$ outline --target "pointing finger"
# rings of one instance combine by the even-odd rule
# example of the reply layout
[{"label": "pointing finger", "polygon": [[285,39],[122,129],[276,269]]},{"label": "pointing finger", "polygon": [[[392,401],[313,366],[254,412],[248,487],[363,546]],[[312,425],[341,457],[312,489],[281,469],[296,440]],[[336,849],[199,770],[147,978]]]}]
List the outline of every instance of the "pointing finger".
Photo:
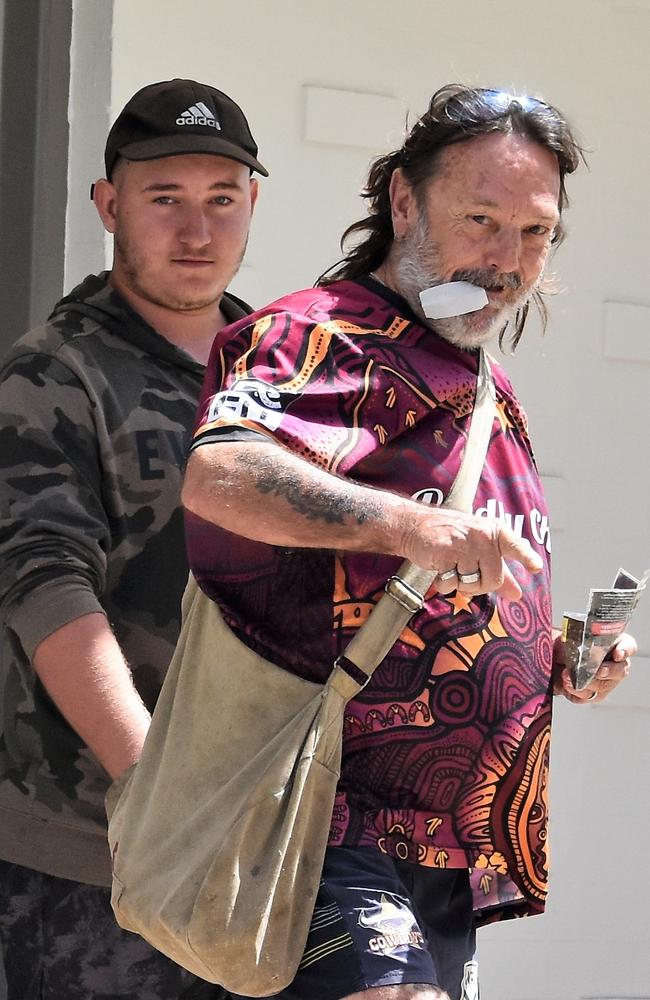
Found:
[{"label": "pointing finger", "polygon": [[534,551],[527,540],[516,536],[512,532],[502,528],[498,535],[497,541],[502,557],[508,559],[514,559],[532,573],[536,574],[542,571],[544,565],[541,556]]},{"label": "pointing finger", "polygon": [[504,566],[504,578],[501,586],[497,588],[497,591],[502,598],[511,601],[519,601],[522,596],[522,591],[515,578],[507,566]]}]

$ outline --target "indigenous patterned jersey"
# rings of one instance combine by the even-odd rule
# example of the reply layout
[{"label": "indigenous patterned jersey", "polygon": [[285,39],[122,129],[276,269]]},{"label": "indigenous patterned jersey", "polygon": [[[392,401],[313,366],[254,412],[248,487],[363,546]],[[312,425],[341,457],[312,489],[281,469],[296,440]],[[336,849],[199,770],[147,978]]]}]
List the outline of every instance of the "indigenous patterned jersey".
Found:
[{"label": "indigenous patterned jersey", "polygon": [[[473,867],[476,902],[484,917],[542,910],[546,891],[546,790],[551,692],[551,653],[548,520],[523,413],[505,373],[494,364],[498,404],[485,467],[475,501],[475,513],[500,518],[544,556],[545,572],[533,578],[516,563],[511,566],[524,592],[521,602],[429,593],[425,607],[412,620],[362,693],[347,705],[341,778],[332,821],[330,843],[367,846],[432,867]],[[402,299],[369,278],[296,293],[235,325],[215,342],[200,406],[193,448],[227,440],[274,441],[330,473],[432,504],[441,503],[457,474],[471,417],[477,374],[477,354],[455,348],[419,323]],[[310,680],[323,681],[354,632],[364,621],[402,560],[370,553],[287,548],[247,540],[188,515],[186,524],[190,564],[203,590],[218,603],[235,634],[261,655]]]},{"label": "indigenous patterned jersey", "polygon": [[[74,881],[111,885],[104,802],[109,777],[54,706],[31,666],[31,656],[41,640],[68,622],[92,612],[105,612],[131,668],[136,686],[149,708],[153,707],[177,639],[180,622],[180,600],[187,578],[179,488],[204,368],[145,323],[110,286],[105,274],[88,278],[58,305],[48,323],[23,337],[0,364],[0,687],[3,695],[0,722],[0,858]],[[221,303],[233,322],[248,311],[230,295]]]}]

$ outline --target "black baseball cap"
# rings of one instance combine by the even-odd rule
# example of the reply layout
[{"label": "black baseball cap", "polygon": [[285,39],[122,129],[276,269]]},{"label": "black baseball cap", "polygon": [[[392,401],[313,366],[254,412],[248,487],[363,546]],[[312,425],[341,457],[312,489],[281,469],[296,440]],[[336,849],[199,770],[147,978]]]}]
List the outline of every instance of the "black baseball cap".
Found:
[{"label": "black baseball cap", "polygon": [[130,99],[114,123],[108,135],[105,151],[106,177],[110,179],[118,155],[130,160],[147,160],[176,155],[203,153],[225,156],[241,162],[266,177],[269,173],[257,159],[258,148],[253,138],[246,118],[239,106],[223,92],[213,87],[190,80],[175,79],[146,85]]}]

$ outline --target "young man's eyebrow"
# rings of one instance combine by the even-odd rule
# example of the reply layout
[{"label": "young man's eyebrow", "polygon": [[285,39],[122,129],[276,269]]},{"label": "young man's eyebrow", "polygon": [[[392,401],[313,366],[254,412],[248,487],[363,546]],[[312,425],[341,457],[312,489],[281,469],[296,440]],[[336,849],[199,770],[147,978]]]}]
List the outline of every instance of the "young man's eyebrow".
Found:
[{"label": "young man's eyebrow", "polygon": [[[144,188],[142,192],[157,192],[161,193],[165,192],[180,191],[184,189],[183,185],[172,182],[153,182]],[[219,181],[209,186],[208,190],[241,190],[241,185],[236,182],[223,181]]]}]

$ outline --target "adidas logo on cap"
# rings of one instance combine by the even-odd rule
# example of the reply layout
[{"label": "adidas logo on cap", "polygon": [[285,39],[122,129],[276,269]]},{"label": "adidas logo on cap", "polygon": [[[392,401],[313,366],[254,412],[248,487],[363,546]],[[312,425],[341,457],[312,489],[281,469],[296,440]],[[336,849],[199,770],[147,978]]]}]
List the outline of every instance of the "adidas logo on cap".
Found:
[{"label": "adidas logo on cap", "polygon": [[215,117],[213,112],[202,102],[198,102],[185,111],[176,120],[176,124],[181,126],[192,125],[209,126],[221,131],[221,125]]},{"label": "adidas logo on cap", "polygon": [[268,172],[257,159],[257,148],[246,119],[240,107],[220,90],[191,80],[174,79],[145,86],[132,97],[115,120],[107,138],[104,156],[106,177],[110,178],[119,155],[128,160],[147,160],[177,155],[212,154],[231,158],[266,176]]}]

